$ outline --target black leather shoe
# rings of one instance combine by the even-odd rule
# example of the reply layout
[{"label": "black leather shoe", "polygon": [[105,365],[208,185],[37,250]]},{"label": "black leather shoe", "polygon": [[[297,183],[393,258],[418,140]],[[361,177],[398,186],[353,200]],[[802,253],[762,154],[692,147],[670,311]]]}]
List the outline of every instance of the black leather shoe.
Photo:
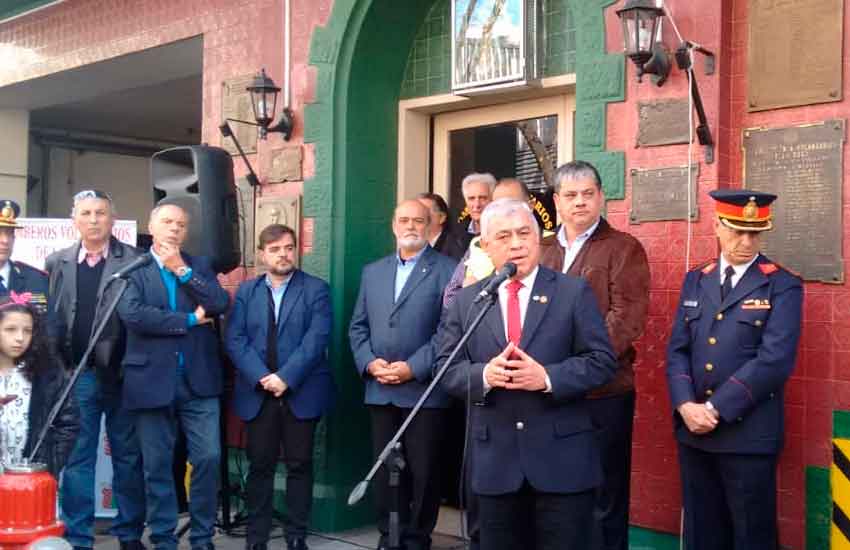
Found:
[{"label": "black leather shoe", "polygon": [[137,540],[138,541],[128,541],[120,542],[120,550],[146,550],[146,548],[142,542]]},{"label": "black leather shoe", "polygon": [[252,544],[247,544],[246,546],[246,550],[267,550],[267,543],[256,543]]},{"label": "black leather shoe", "polygon": [[309,550],[309,549],[304,538],[299,537],[295,538],[287,538],[287,550]]}]

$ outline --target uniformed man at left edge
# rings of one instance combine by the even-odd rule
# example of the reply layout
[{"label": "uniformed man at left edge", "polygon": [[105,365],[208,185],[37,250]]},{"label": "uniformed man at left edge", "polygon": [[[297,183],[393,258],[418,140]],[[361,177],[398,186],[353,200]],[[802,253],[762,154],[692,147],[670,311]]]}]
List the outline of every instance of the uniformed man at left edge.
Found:
[{"label": "uniformed man at left edge", "polygon": [[709,195],[717,202],[714,226],[720,249],[719,257],[689,272],[685,278],[667,352],[667,377],[674,417],[683,492],[685,549],[692,550],[776,550],[778,546],[776,507],[776,466],[783,443],[783,388],[794,367],[800,333],[803,292],[802,280],[760,253],[762,232],[772,229],[771,204],[777,196],[748,190],[714,190]]},{"label": "uniformed man at left edge", "polygon": [[47,305],[48,278],[46,273],[22,262],[11,260],[15,242],[15,230],[21,226],[17,224],[17,219],[20,214],[20,206],[14,201],[0,198],[0,296],[7,295],[11,292],[18,294],[28,294],[28,302],[35,306],[38,311],[45,313]]}]

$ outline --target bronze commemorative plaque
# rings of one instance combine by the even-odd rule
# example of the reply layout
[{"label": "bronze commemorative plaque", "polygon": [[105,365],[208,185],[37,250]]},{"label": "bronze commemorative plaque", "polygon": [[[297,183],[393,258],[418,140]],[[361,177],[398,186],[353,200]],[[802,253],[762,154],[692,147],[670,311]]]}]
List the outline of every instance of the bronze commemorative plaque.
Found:
[{"label": "bronze commemorative plaque", "polygon": [[[227,119],[233,119],[254,122],[254,117],[250,94],[246,88],[253,84],[254,77],[249,75],[225,80],[222,84],[222,98],[221,117],[222,123]],[[257,149],[258,130],[256,126],[230,121],[229,126],[246,154],[255,153]],[[231,137],[221,136],[221,147],[228,151],[231,155],[237,155],[238,151]]]},{"label": "bronze commemorative plaque", "polygon": [[630,223],[635,224],[651,221],[684,220],[689,219],[693,221],[697,219],[698,213],[696,190],[699,170],[698,165],[693,165],[691,169],[690,195],[690,211],[688,196],[689,182],[687,166],[643,170],[631,169],[632,183],[632,202],[630,216]]},{"label": "bronze commemorative plaque", "polygon": [[638,123],[637,146],[642,147],[687,143],[689,135],[688,118],[688,109],[689,105],[687,99],[670,99],[644,102],[638,102]]},{"label": "bronze commemorative plaque", "polygon": [[799,274],[806,280],[840,283],[844,280],[842,248],[842,155],[845,136],[845,120],[829,120],[815,124],[771,129],[749,129],[744,131],[744,188],[777,194],[778,198],[773,204],[774,229],[762,235],[763,251],[767,256]]},{"label": "bronze commemorative plaque", "polygon": [[750,0],[748,18],[748,108],[750,112],[785,107],[837,101],[842,100],[842,45],[844,0]]}]

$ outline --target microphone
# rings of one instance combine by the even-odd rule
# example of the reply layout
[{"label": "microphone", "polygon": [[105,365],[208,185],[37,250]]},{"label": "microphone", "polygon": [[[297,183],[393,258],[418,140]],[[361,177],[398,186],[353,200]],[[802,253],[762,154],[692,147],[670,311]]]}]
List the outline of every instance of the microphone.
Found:
[{"label": "microphone", "polygon": [[131,272],[148,264],[152,261],[152,256],[148,253],[144,253],[122,268],[111,275],[111,279],[115,280],[126,277]]},{"label": "microphone", "polygon": [[495,295],[500,285],[506,280],[516,274],[517,270],[516,264],[512,262],[506,262],[498,272],[492,276],[488,282],[474,299],[473,304],[476,304],[489,297]]}]

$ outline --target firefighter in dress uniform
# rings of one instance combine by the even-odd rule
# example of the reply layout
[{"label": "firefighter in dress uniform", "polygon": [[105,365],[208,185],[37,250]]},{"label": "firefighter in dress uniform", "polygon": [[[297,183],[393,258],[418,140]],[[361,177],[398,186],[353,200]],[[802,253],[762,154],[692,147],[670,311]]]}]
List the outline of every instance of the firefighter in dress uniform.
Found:
[{"label": "firefighter in dress uniform", "polygon": [[0,199],[0,296],[8,295],[11,291],[18,295],[26,295],[29,303],[35,306],[36,310],[44,313],[47,307],[48,279],[46,273],[27,264],[10,259],[14,249],[15,237],[15,230],[21,226],[16,222],[20,212],[20,206],[15,202],[11,200]]},{"label": "firefighter in dress uniform", "polygon": [[692,550],[777,550],[778,544],[776,513],[776,465],[783,442],[783,388],[794,367],[801,327],[802,285],[801,279],[759,253],[761,232],[772,229],[770,206],[776,195],[745,190],[715,190],[709,194],[716,202],[715,230],[721,252],[720,257],[689,272],[685,278],[667,352],[667,377],[674,417],[682,483],[685,549]]}]

